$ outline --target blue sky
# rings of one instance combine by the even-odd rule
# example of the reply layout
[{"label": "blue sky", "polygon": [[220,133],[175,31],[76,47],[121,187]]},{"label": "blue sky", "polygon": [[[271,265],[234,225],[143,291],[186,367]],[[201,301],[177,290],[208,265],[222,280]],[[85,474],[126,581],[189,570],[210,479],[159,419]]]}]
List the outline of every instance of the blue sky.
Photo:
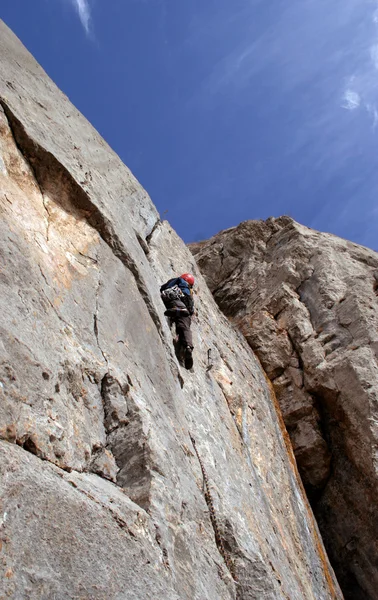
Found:
[{"label": "blue sky", "polygon": [[60,87],[109,142],[147,190],[157,206],[186,242],[202,239],[243,220],[288,214],[309,227],[333,233],[378,250],[378,0],[164,0],[0,0],[0,14]]}]

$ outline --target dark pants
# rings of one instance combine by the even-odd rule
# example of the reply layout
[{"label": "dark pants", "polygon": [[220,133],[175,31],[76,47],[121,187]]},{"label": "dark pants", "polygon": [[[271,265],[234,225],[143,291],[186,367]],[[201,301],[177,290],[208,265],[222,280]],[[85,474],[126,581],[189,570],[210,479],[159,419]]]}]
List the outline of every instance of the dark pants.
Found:
[{"label": "dark pants", "polygon": [[193,347],[193,341],[191,329],[190,330],[191,324],[191,316],[180,316],[173,319],[176,327],[176,332],[178,336],[178,342],[184,347],[188,346]]}]

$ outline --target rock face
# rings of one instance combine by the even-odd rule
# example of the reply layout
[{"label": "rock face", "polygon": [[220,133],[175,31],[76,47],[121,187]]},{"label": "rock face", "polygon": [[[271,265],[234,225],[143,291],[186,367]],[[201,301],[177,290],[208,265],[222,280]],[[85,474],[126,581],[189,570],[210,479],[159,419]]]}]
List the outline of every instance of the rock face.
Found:
[{"label": "rock face", "polygon": [[208,241],[190,246],[220,308],[242,332],[251,347],[256,353],[274,387],[293,446],[299,469],[308,492],[327,548],[346,597],[356,599],[378,599],[378,523],[376,509],[378,498],[377,462],[378,420],[378,253],[330,235],[319,233],[302,226],[287,217],[265,221],[249,221],[220,233]]},{"label": "rock face", "polygon": [[[161,222],[148,196],[125,166],[57,88],[4,24],[0,24],[0,304],[1,308],[0,373],[0,597],[13,599],[160,600],[246,600],[257,599],[324,600],[342,598],[295,468],[295,463],[269,382],[249,346],[218,309],[187,248],[166,222]],[[159,285],[171,276],[191,269],[196,276],[195,371],[189,373],[178,366],[173,350],[172,337],[159,295]]]}]

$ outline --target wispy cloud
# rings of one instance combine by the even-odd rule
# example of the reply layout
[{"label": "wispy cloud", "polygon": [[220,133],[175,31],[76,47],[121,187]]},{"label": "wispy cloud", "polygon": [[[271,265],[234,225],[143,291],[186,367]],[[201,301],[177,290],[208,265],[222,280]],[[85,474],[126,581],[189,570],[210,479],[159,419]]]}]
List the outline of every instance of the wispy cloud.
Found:
[{"label": "wispy cloud", "polygon": [[87,35],[89,35],[90,31],[91,15],[90,6],[88,0],[69,0],[69,1],[77,11],[78,15]]},{"label": "wispy cloud", "polygon": [[[256,197],[275,197],[276,214],[287,211],[289,203],[293,202],[294,214],[298,214],[293,189],[297,188],[298,198],[306,195],[306,207],[302,211],[314,216],[313,226],[323,230],[331,222],[335,232],[369,245],[373,245],[373,230],[377,231],[376,199],[378,164],[376,149],[378,126],[378,0],[276,0],[274,13],[264,0],[238,0],[231,14],[226,0],[218,0],[216,11],[201,12],[201,19],[193,19],[184,50],[199,57],[201,78],[186,102],[187,114],[207,111],[211,117],[208,122],[217,122],[230,146],[242,148],[238,155],[238,165],[232,164],[233,172],[255,191]],[[287,182],[278,195],[273,190],[272,173],[277,181]],[[234,194],[225,176],[221,173],[223,188]],[[244,157],[248,157],[248,167],[242,168]],[[342,220],[340,215],[344,206],[348,207]],[[262,165],[260,169],[250,167],[250,163]]]},{"label": "wispy cloud", "polygon": [[377,104],[378,92],[378,5],[376,2],[376,7],[370,18],[372,26],[369,33],[366,37],[364,42],[360,42],[357,55],[353,75],[346,82],[344,91],[342,95],[342,100],[341,107],[350,111],[361,109],[367,113],[371,118],[373,122],[373,128],[375,129],[378,123],[378,106]]},{"label": "wispy cloud", "polygon": [[365,106],[367,111],[373,120],[373,128],[375,129],[378,124],[378,110],[376,106],[368,103]]},{"label": "wispy cloud", "polygon": [[[370,49],[370,54],[371,60],[375,69],[378,70],[378,44],[373,44]],[[374,20],[374,22],[378,22],[376,21]]]},{"label": "wispy cloud", "polygon": [[313,86],[325,110],[327,101],[330,111],[333,101],[346,110],[363,112],[372,118],[375,128],[378,112],[378,0],[335,0],[329,6],[329,0],[295,0],[291,3],[277,2],[279,9],[275,23],[267,22],[265,30],[254,28],[256,10],[262,0],[239,0],[239,10],[234,12],[231,21],[221,13],[203,26],[196,22],[191,40],[197,42],[200,37],[213,40],[218,35],[217,46],[224,51],[217,59],[194,100],[212,102],[222,94],[236,98],[238,103],[243,102],[248,103],[257,90],[250,83],[263,71],[281,82],[281,93],[294,90],[303,95],[301,88]]},{"label": "wispy cloud", "polygon": [[356,109],[360,107],[361,102],[361,98],[359,94],[351,89],[347,89],[344,93],[342,107],[346,109],[351,111]]}]

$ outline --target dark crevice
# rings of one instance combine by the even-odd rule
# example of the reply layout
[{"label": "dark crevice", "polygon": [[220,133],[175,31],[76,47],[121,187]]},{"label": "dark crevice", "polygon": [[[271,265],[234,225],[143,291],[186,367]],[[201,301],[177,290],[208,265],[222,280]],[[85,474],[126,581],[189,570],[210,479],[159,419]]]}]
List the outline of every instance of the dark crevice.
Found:
[{"label": "dark crevice", "polygon": [[[285,373],[286,367],[277,367],[274,371],[269,373],[269,378],[272,384]],[[259,354],[258,348],[254,347],[251,344],[251,348],[256,354],[259,358],[260,362],[263,364],[262,360]],[[267,372],[268,365],[263,365],[265,371]]]},{"label": "dark crevice", "polygon": [[104,376],[101,382],[101,395],[105,418],[104,423],[105,430],[107,435],[119,427],[127,426],[129,422],[128,413],[127,399],[130,391],[130,387],[129,383],[122,386],[108,371]]},{"label": "dark crevice", "polygon": [[234,566],[230,557],[225,548],[223,538],[221,534],[216,513],[215,510],[211,492],[209,479],[202,460],[197,448],[195,440],[190,433],[189,436],[202,471],[204,486],[204,495],[209,511],[210,519],[214,532],[216,544],[219,552],[223,558],[228,569],[233,579],[235,580]]},{"label": "dark crevice", "polygon": [[[47,244],[49,241],[49,235],[50,229],[51,215],[48,206],[48,204],[46,200],[42,191],[41,192],[43,205],[47,214],[47,219],[46,234],[46,238]],[[38,185],[38,183],[36,177],[35,178],[35,179]]]},{"label": "dark crevice", "polygon": [[[331,454],[330,470],[328,479],[324,487],[318,490],[307,490],[313,511],[322,533],[326,550],[346,599],[353,600],[372,597],[363,587],[359,577],[356,578],[355,564],[358,560],[358,539],[349,541],[340,548],[340,540],[334,539],[326,533],[329,528],[333,518],[332,512],[329,507],[329,498],[334,492],[336,481],[342,495],[347,486],[353,484],[362,506],[370,495],[371,519],[372,528],[374,520],[375,492],[369,479],[361,470],[359,466],[347,459],[348,453],[347,443],[344,430],[348,417],[344,409],[340,392],[319,386],[316,390],[312,390],[312,394],[316,408],[320,416],[319,427]],[[350,517],[351,523],[346,524],[345,530],[355,531],[356,519],[359,510],[357,500],[350,504]]]},{"label": "dark crevice", "polygon": [[22,446],[25,450],[41,458],[42,457],[41,453],[38,448],[37,445],[31,436],[28,436],[23,443]]},{"label": "dark crevice", "polygon": [[302,373],[305,374],[305,369],[303,361],[300,350],[296,345],[295,341],[293,337],[290,333],[289,330],[286,330],[287,335],[289,340],[291,344],[296,357],[298,361],[298,366]]},{"label": "dark crevice", "polygon": [[139,244],[147,258],[149,259],[149,256],[150,250],[148,245],[144,239],[139,233],[135,232],[136,237]]},{"label": "dark crevice", "polygon": [[287,307],[285,306],[282,308],[278,308],[276,313],[270,313],[273,317],[276,322],[278,322],[279,318],[287,309]]},{"label": "dark crevice", "polygon": [[167,570],[170,570],[170,565],[168,552],[166,548],[163,544],[162,536],[159,527],[155,523],[155,539],[157,544],[161,550],[163,567],[164,566]]},{"label": "dark crevice", "polygon": [[[157,229],[162,223],[161,219],[158,219],[155,223],[150,233],[146,236],[145,241],[147,244],[148,245],[149,245],[154,234]],[[148,250],[149,252],[149,249]]]},{"label": "dark crevice", "polygon": [[[332,420],[327,409],[327,402],[324,397],[321,396],[320,390],[317,394],[310,394],[313,400],[315,409],[319,416],[317,423],[322,437],[324,440],[329,451],[329,459],[330,457],[328,477],[322,482],[322,486],[317,488],[309,486],[305,486],[310,503],[313,508],[319,503],[328,483],[332,478],[334,474],[334,458],[332,450],[332,445],[331,428]],[[337,403],[338,393],[334,394],[334,403]]]},{"label": "dark crevice", "polygon": [[109,370],[109,365],[107,357],[100,344],[99,339],[99,315],[98,317],[99,309],[99,294],[101,286],[101,280],[99,274],[98,284],[96,292],[95,305],[95,311],[93,317],[93,322],[94,334],[96,339],[97,345],[99,349]]},{"label": "dark crevice", "polygon": [[[73,247],[75,250],[81,257],[89,260],[91,264],[98,264],[98,257],[95,258],[84,253],[77,249],[73,243],[71,242]],[[85,267],[87,263],[79,261],[80,262],[81,262]]]},{"label": "dark crevice", "polygon": [[219,250],[219,254],[221,263],[221,267],[223,270],[224,261],[225,259],[224,246],[222,243],[221,246]]},{"label": "dark crevice", "polygon": [[[302,294],[301,287],[314,276],[316,269],[314,266],[310,274],[304,278],[296,288],[295,291],[297,293],[300,300],[305,306],[308,310],[309,310],[305,303],[303,302],[302,298]],[[316,257],[316,253],[308,257],[307,261],[310,265],[315,255]]]},{"label": "dark crevice", "polygon": [[33,434],[29,434],[25,435],[20,438],[17,438],[16,430],[11,432],[7,430],[5,437],[0,436],[0,440],[8,443],[16,445],[44,462],[48,463],[53,466],[62,471],[69,473],[73,472],[81,473],[81,470],[76,470],[64,465],[58,464],[49,458],[39,447],[35,438]]},{"label": "dark crevice", "polygon": [[124,490],[131,500],[146,510],[149,508],[153,466],[152,455],[147,435],[144,430],[142,416],[138,407],[133,399],[129,383],[123,385],[107,372],[101,381],[101,394],[104,410],[104,425],[106,433],[106,447],[112,454],[119,470],[116,477],[116,484]]}]

